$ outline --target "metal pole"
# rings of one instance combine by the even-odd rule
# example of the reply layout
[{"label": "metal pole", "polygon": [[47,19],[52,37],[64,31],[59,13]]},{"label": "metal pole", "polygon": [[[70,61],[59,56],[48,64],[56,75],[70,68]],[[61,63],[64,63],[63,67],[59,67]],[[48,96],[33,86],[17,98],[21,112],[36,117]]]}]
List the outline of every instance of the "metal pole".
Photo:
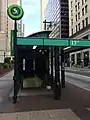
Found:
[{"label": "metal pole", "polygon": [[65,71],[64,58],[64,51],[62,47],[61,49],[61,78],[62,88],[65,88]]},{"label": "metal pole", "polygon": [[46,19],[44,22],[44,30],[46,30]]},{"label": "metal pole", "polygon": [[14,30],[14,79],[13,77],[14,81],[14,91],[13,102],[16,103],[17,99],[17,46],[16,48],[17,40],[17,23],[15,19]]},{"label": "metal pole", "polygon": [[51,75],[53,78],[53,47],[51,47]]},{"label": "metal pole", "polygon": [[[20,26],[21,26],[20,28],[21,30],[20,29],[21,33],[20,34],[22,38],[22,18],[20,21]],[[22,0],[20,0],[20,5],[22,8]]]},{"label": "metal pole", "polygon": [[60,76],[59,63],[59,47],[55,47],[54,49],[55,55],[55,75],[54,88],[54,96],[57,101],[60,97],[61,99],[61,89],[60,80]]}]

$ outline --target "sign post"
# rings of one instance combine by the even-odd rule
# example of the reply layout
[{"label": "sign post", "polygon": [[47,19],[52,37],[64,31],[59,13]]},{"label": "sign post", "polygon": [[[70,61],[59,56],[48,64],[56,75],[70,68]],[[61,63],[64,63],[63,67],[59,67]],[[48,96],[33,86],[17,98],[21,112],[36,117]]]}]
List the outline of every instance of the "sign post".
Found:
[{"label": "sign post", "polygon": [[14,5],[9,6],[7,12],[9,17],[13,20],[15,20],[14,27],[14,91],[13,102],[16,103],[17,99],[17,94],[19,85],[18,87],[18,80],[19,76],[18,69],[18,58],[17,53],[18,55],[17,42],[17,20],[19,20],[23,17],[24,13],[23,9],[18,5],[16,4],[12,4]]}]

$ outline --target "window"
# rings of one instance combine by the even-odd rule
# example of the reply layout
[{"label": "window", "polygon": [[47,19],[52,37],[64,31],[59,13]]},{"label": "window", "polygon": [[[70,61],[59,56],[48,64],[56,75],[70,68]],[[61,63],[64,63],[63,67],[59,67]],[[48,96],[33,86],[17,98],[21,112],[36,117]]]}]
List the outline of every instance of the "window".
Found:
[{"label": "window", "polygon": [[71,19],[71,25],[73,25],[73,19]]},{"label": "window", "polygon": [[82,6],[84,4],[84,0],[82,0]]},{"label": "window", "polygon": [[77,11],[77,4],[75,7],[76,13]]},{"label": "window", "polygon": [[85,7],[85,13],[87,13],[87,4]]},{"label": "window", "polygon": [[78,14],[78,19],[80,19],[80,11]]},{"label": "window", "polygon": [[82,22],[82,28],[84,28],[84,19]]},{"label": "window", "polygon": [[76,18],[76,22],[77,20],[77,15],[75,16]]},{"label": "window", "polygon": [[84,16],[84,7],[82,10],[82,16]]},{"label": "window", "polygon": [[71,16],[73,16],[73,10],[71,10]]},{"label": "window", "polygon": [[71,9],[73,5],[72,6],[73,2],[71,0]]},{"label": "window", "polygon": [[76,33],[77,31],[77,24],[76,26]]},{"label": "window", "polygon": [[88,24],[88,16],[85,20],[86,22],[86,27]]},{"label": "window", "polygon": [[71,32],[73,36],[73,29],[71,29]]},{"label": "window", "polygon": [[78,2],[78,9],[80,9],[80,2]]},{"label": "window", "polygon": [[80,22],[78,25],[78,29],[80,32]]}]

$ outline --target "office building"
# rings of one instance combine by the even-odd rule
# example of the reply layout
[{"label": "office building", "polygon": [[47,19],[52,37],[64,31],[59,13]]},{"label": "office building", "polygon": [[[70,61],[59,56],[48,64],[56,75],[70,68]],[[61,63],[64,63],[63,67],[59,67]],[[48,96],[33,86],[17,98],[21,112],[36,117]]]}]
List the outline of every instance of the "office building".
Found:
[{"label": "office building", "polygon": [[14,21],[8,17],[7,12],[8,5],[9,6],[13,4],[18,4],[16,3],[20,0],[0,0],[0,63],[3,62],[4,62],[4,57],[6,57],[10,56],[10,51],[11,47],[10,49],[11,35],[11,30],[15,29],[14,28]]},{"label": "office building", "polygon": [[[69,0],[69,34],[70,38],[77,39],[90,39],[90,8],[89,10],[90,6],[90,0]],[[83,48],[79,47],[77,48],[73,47],[72,49],[72,47],[66,50],[69,52],[70,52],[70,66],[88,67],[89,67],[90,63],[90,50],[87,46],[87,48],[81,47]]]},{"label": "office building", "polygon": [[40,5],[41,3],[41,30],[44,30],[44,26],[43,22],[45,19],[45,11],[47,4],[48,0],[41,0],[40,3],[41,1]]},{"label": "office building", "polygon": [[68,0],[49,0],[47,5],[45,13],[45,17],[47,22],[51,22],[51,24],[48,23],[47,25],[47,29],[53,30],[52,31],[50,35],[50,37],[55,38],[68,38],[69,34],[69,17],[68,4]]}]

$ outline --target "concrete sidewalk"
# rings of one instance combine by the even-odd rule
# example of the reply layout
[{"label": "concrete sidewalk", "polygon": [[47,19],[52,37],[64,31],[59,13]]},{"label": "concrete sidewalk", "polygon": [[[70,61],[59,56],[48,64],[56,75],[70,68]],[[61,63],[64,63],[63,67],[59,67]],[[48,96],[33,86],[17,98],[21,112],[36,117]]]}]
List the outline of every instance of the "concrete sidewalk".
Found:
[{"label": "concrete sidewalk", "polygon": [[7,74],[0,78],[0,102],[1,102],[6,98],[8,98],[8,95],[13,87],[13,78],[12,80],[13,76],[13,71],[8,72]]},{"label": "concrete sidewalk", "polygon": [[[0,120],[11,120],[13,117],[13,120],[48,120],[90,120],[90,92],[86,91],[75,86],[70,84],[66,83],[66,88],[64,89],[62,89],[62,95],[61,100],[54,100],[54,98],[52,94],[40,94],[32,95],[32,92],[31,95],[28,95],[28,94],[26,96],[21,94],[18,98],[19,98],[17,103],[15,104],[14,105],[10,99],[3,102],[2,104],[2,108],[0,110],[1,115],[1,119]],[[27,93],[27,91],[25,92]],[[30,94],[30,91],[29,93]]]}]

